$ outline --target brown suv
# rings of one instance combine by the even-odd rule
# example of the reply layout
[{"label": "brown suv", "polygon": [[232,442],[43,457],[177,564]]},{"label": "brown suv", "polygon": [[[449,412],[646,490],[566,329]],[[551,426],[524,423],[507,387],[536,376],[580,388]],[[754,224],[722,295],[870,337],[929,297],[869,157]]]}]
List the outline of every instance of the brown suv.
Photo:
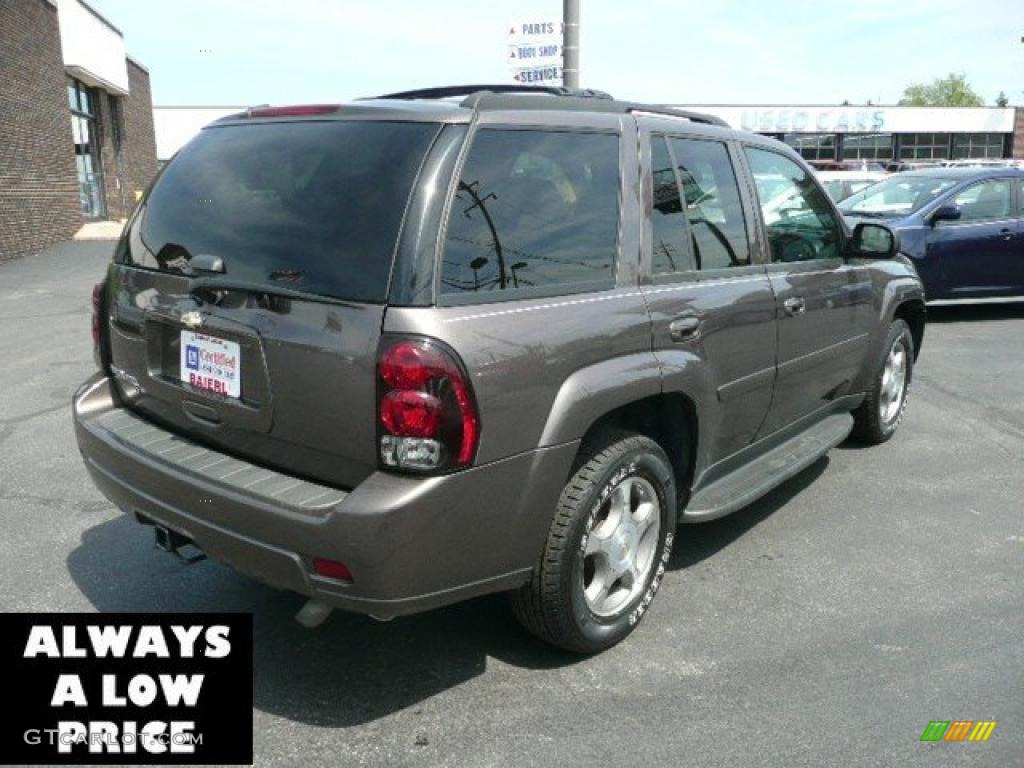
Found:
[{"label": "brown suv", "polygon": [[257,579],[310,597],[298,618],[315,625],[335,606],[387,619],[490,592],[511,590],[516,614],[535,634],[569,649],[595,652],[624,638],[643,615],[663,577],[679,523],[704,521],[735,511],[807,466],[850,434],[873,443],[889,438],[900,421],[924,328],[923,288],[889,228],[868,222],[850,232],[804,162],[777,141],[732,130],[713,117],[612,100],[600,92],[488,86],[417,91],[347,104],[253,109],[209,125],[168,164],[134,213],[94,299],[96,348],[101,370],[75,395],[74,414],[80,451],[98,487],[121,509],[156,528],[159,545],[178,553],[187,543]]}]

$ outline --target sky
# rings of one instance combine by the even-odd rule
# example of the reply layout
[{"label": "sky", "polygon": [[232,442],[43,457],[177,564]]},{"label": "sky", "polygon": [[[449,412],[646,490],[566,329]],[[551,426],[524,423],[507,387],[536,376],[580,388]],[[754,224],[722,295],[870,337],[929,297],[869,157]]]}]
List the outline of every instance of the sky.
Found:
[{"label": "sky", "polygon": [[[962,71],[988,105],[1004,90],[1012,104],[1024,105],[1024,0],[587,0],[581,0],[581,85],[604,90],[623,99],[680,104],[779,104],[896,103],[907,85]],[[431,85],[512,81],[507,62],[507,26],[510,22],[561,19],[562,0],[491,0],[481,3],[447,0],[87,0],[124,33],[128,52],[150,69],[154,105],[240,105],[332,102]]]}]

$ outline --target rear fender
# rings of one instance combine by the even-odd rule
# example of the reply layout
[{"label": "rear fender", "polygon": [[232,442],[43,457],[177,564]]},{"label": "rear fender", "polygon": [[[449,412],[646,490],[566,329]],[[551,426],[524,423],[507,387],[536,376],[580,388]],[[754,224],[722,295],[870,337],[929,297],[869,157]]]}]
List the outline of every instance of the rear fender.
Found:
[{"label": "rear fender", "polygon": [[540,438],[540,447],[552,446],[582,438],[592,424],[609,412],[634,401],[661,393],[661,369],[657,358],[649,351],[612,358],[577,370],[564,381],[555,398]]}]

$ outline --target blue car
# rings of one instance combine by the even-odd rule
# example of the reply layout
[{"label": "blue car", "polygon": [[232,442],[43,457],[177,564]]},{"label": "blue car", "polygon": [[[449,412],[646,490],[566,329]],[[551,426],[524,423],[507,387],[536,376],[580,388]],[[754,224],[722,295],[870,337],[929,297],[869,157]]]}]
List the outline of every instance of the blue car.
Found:
[{"label": "blue car", "polygon": [[924,284],[928,301],[947,301],[1024,296],[1024,170],[1013,168],[933,168],[894,175],[840,202],[838,207],[852,227],[860,221],[881,220],[900,233],[902,252],[911,258]]}]

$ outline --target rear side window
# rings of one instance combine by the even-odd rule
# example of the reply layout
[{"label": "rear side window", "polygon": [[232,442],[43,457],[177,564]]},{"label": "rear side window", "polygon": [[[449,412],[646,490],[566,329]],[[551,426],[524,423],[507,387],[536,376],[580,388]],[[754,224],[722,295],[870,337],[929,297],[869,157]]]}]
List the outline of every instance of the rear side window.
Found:
[{"label": "rear side window", "polygon": [[479,300],[497,300],[530,293],[545,294],[612,287],[614,279],[619,213],[619,167],[618,136],[607,134],[501,129],[482,129],[477,133],[458,181],[447,224],[440,288],[441,295]]},{"label": "rear side window", "polygon": [[223,259],[225,277],[262,284],[272,284],[349,300],[380,302],[386,299],[393,252],[406,203],[420,164],[439,127],[435,124],[364,121],[269,123],[208,128],[182,150],[162,174],[150,194],[130,238],[130,260],[139,266],[188,273],[190,260],[201,253]]},{"label": "rear side window", "polygon": [[705,270],[748,265],[749,251],[744,214],[736,178],[726,147],[722,142],[671,138],[670,142],[683,192],[683,199],[691,232],[694,257],[698,269]]},{"label": "rear side window", "polygon": [[673,273],[692,269],[687,243],[687,227],[675,169],[664,137],[655,136],[651,138],[652,154],[652,183],[653,190],[652,213],[652,273],[657,274]]}]

